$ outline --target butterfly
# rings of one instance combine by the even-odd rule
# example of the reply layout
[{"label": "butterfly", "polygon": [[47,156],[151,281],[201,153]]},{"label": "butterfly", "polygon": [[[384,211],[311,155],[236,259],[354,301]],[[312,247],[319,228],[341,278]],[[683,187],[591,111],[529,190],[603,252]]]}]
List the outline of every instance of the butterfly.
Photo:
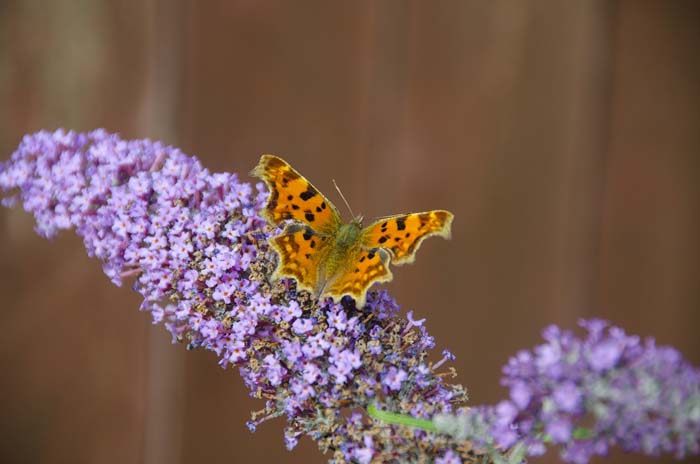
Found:
[{"label": "butterfly", "polygon": [[281,158],[270,154],[264,154],[250,174],[263,180],[271,193],[261,214],[272,225],[285,224],[284,231],[268,241],[280,258],[273,274],[273,279],[289,277],[296,280],[298,288],[309,291],[316,297],[332,297],[335,302],[347,295],[354,299],[358,308],[365,307],[367,289],[374,283],[391,281],[393,277],[389,264],[401,265],[414,262],[416,252],[425,238],[435,235],[449,238],[453,214],[444,210],[437,210],[383,217],[363,229],[361,217],[356,217],[349,223],[343,223],[336,207],[307,180]]}]

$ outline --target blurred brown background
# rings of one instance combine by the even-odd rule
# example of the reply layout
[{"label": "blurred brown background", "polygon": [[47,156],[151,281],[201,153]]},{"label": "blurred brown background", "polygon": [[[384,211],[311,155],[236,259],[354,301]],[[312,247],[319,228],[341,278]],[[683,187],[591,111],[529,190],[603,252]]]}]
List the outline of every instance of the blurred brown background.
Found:
[{"label": "blurred brown background", "polygon": [[[500,366],[517,350],[540,342],[539,330],[551,322],[573,327],[578,317],[599,316],[678,348],[694,363],[700,363],[700,252],[700,3],[689,1],[448,1],[305,2],[106,0],[77,2],[5,1],[0,4],[0,159],[8,158],[25,132],[65,127],[83,131],[102,126],[130,138],[160,138],[200,157],[209,168],[247,173],[263,151],[281,154],[341,206],[330,181],[335,177],[354,209],[368,217],[444,207],[456,213],[451,242],[434,239],[424,245],[415,265],[398,269],[390,288],[403,307],[425,318],[440,350],[447,346],[458,355],[456,366],[474,404],[495,402],[506,394],[498,385]],[[293,452],[284,451],[280,421],[267,423],[251,435],[243,424],[257,404],[249,399],[236,371],[219,369],[213,354],[172,346],[165,330],[138,311],[139,297],[127,286],[117,289],[102,275],[99,263],[86,257],[79,238],[66,232],[50,243],[32,233],[33,218],[20,210],[0,211],[0,289],[2,293],[0,357],[0,462],[142,463],[325,462],[308,438]],[[603,462],[652,462],[618,453]],[[554,455],[536,462],[558,462]]]}]

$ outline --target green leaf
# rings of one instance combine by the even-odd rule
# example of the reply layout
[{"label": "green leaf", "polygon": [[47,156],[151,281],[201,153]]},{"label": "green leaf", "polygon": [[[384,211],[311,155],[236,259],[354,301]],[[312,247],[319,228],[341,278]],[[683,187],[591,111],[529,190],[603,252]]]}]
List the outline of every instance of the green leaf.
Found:
[{"label": "green leaf", "polygon": [[437,431],[435,426],[431,420],[416,418],[412,416],[384,411],[377,409],[374,403],[373,403],[368,406],[367,411],[370,417],[387,423],[406,426],[416,428],[427,431],[433,432]]}]

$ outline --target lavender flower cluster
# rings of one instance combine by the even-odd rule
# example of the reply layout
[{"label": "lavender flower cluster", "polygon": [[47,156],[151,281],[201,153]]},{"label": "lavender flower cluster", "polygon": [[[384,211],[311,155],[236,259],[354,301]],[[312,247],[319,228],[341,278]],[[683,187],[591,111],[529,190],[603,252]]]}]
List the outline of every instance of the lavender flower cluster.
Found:
[{"label": "lavender flower cluster", "polygon": [[[198,161],[171,147],[147,140],[127,141],[101,130],[81,133],[58,131],[26,135],[10,160],[0,165],[0,189],[14,192],[2,201],[8,207],[21,201],[25,209],[35,215],[37,232],[46,238],[71,227],[83,238],[88,253],[102,260],[105,273],[118,285],[131,278],[154,322],[163,322],[175,341],[217,353],[221,366],[237,366],[252,396],[264,402],[248,423],[251,430],[272,417],[286,417],[285,442],[291,450],[303,434],[313,439],[332,462],[520,463],[526,455],[542,454],[545,444],[558,444],[566,461],[581,463],[615,445],[649,454],[672,452],[679,456],[697,452],[700,432],[700,374],[673,349],[660,348],[595,320],[582,323],[589,334],[582,340],[553,326],[545,331],[546,343],[532,351],[522,351],[505,366],[503,384],[510,389],[510,398],[496,406],[467,409],[465,388],[443,380],[455,372],[443,365],[455,357],[446,350],[435,364],[426,359],[436,344],[419,319],[399,317],[397,303],[384,291],[370,292],[365,308],[357,308],[352,299],[318,301],[296,288],[293,280],[271,280],[277,257],[267,244],[267,238],[279,232],[267,226],[258,214],[268,193],[238,180],[236,174],[208,172]],[[375,404],[388,413],[369,417],[365,410],[377,411]]]},{"label": "lavender flower cluster", "polygon": [[427,460],[458,444],[446,436],[425,441],[426,433],[376,423],[361,413],[370,402],[379,401],[387,408],[421,417],[452,411],[452,404],[462,404],[467,397],[461,386],[446,384],[437,369],[453,355],[445,353],[444,360],[432,365],[425,359],[435,342],[418,320],[398,318],[398,305],[384,292],[371,292],[366,307],[357,309],[350,298],[337,305],[330,300],[316,302],[307,292],[297,292],[293,281],[270,281],[276,257],[266,244],[271,231],[258,215],[267,193],[239,181],[235,174],[209,172],[196,160],[171,147],[147,140],[125,141],[100,129],[86,134],[60,131],[26,135],[10,160],[0,166],[0,188],[19,192],[3,200],[6,207],[21,200],[25,209],[36,216],[38,233],[49,238],[62,229],[74,228],[83,239],[88,253],[102,260],[105,272],[117,286],[127,277],[135,276],[134,288],[144,297],[142,308],[151,312],[154,322],[163,321],[175,340],[216,352],[222,366],[237,365],[252,396],[266,402],[247,424],[252,431],[267,418],[287,416],[286,447],[293,448],[301,435],[309,435],[334,461]]},{"label": "lavender flower cluster", "polygon": [[626,335],[622,329],[608,325],[606,321],[594,319],[579,321],[586,332],[584,339],[554,326],[547,327],[542,334],[547,342],[530,351],[521,351],[504,366],[502,384],[510,389],[510,398],[493,407],[472,409],[461,415],[438,415],[435,419],[437,428],[461,439],[469,439],[482,445],[497,445],[504,449],[512,448],[519,442],[525,445],[526,453],[531,456],[543,454],[546,444],[559,445],[563,461],[581,464],[589,462],[593,455],[606,455],[610,447],[618,446],[625,450],[656,456],[662,453],[673,453],[678,459],[700,451],[700,370],[692,366],[674,348],[657,346],[652,338],[642,341],[639,337]]}]

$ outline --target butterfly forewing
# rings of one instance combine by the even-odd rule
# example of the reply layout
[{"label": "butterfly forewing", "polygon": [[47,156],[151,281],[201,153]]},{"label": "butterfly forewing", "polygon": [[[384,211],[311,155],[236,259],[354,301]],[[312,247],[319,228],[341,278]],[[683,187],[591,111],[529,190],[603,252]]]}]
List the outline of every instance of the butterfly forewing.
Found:
[{"label": "butterfly forewing", "polygon": [[393,263],[398,265],[413,262],[415,258],[415,254],[424,239],[433,235],[439,235],[449,239],[451,223],[453,218],[452,213],[442,210],[435,210],[426,212],[405,214],[387,217],[376,221],[362,231],[362,245],[367,249],[379,247],[391,250]]},{"label": "butterfly forewing", "polygon": [[335,234],[341,223],[340,216],[335,206],[308,181],[295,170],[284,160],[274,155],[267,154],[262,156],[258,164],[250,173],[264,180],[270,191],[270,197],[263,213],[268,222],[278,224],[285,220],[295,220],[306,224],[319,233],[330,235]]}]

